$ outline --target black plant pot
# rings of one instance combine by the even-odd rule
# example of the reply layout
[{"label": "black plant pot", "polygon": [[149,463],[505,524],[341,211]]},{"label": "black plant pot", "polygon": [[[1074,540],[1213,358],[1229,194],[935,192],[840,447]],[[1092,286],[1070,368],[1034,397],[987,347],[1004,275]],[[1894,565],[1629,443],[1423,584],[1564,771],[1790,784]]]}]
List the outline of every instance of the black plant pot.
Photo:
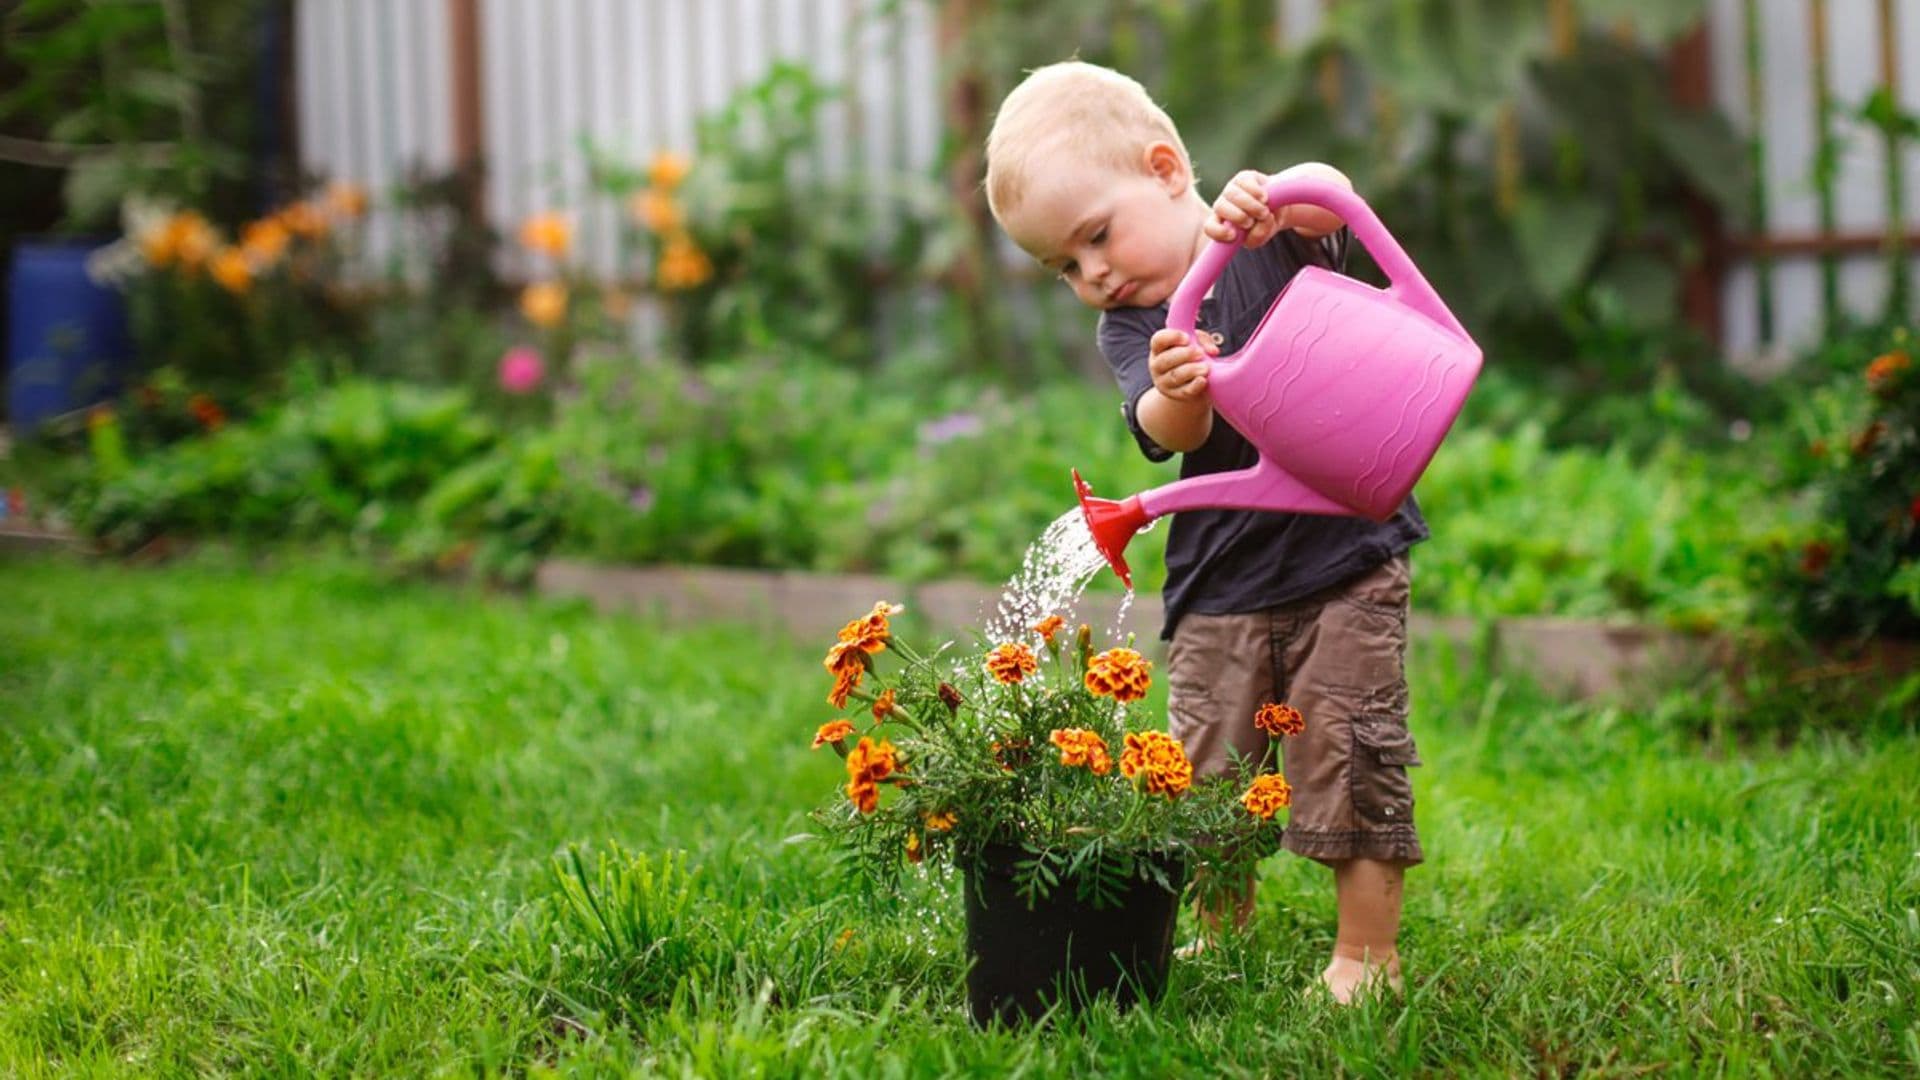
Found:
[{"label": "black plant pot", "polygon": [[1030,856],[1018,846],[988,845],[963,879],[969,966],[967,985],[972,1020],[982,1028],[997,1020],[1012,1024],[1039,1018],[1057,1002],[1075,1009],[1100,996],[1110,996],[1121,1008],[1156,999],[1165,988],[1185,865],[1169,856],[1152,856],[1174,887],[1170,889],[1137,874],[1113,905],[1098,907],[1077,897],[1074,882],[1064,879],[1031,908],[1015,889],[1014,866]]}]

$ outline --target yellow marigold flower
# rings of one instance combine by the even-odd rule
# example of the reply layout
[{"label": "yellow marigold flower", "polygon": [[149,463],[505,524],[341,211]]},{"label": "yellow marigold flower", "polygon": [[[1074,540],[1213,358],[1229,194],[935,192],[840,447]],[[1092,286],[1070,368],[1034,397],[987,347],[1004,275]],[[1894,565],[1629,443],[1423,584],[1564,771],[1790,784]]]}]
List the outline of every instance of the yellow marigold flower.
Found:
[{"label": "yellow marigold flower", "polygon": [[1113,763],[1107,746],[1097,733],[1086,729],[1057,729],[1050,733],[1050,741],[1061,750],[1060,763],[1065,766],[1084,766],[1096,775],[1106,775],[1111,771]]},{"label": "yellow marigold flower", "polygon": [[220,250],[213,258],[209,266],[209,273],[218,284],[234,295],[243,295],[249,291],[252,285],[252,272],[245,253],[237,248],[227,247]]},{"label": "yellow marigold flower", "polygon": [[1034,625],[1031,629],[1043,639],[1046,644],[1052,645],[1055,637],[1065,625],[1065,619],[1057,614],[1050,614]]},{"label": "yellow marigold flower", "polygon": [[1167,734],[1159,732],[1127,733],[1120,762],[1121,774],[1142,784],[1149,795],[1177,795],[1187,790],[1192,780],[1192,767],[1180,743]]},{"label": "yellow marigold flower", "polygon": [[655,234],[667,234],[681,229],[684,223],[684,214],[678,201],[667,191],[657,188],[648,188],[633,195],[629,203],[629,209],[635,222]]},{"label": "yellow marigold flower", "polygon": [[565,257],[571,245],[571,227],[566,217],[558,212],[547,212],[532,216],[523,223],[518,234],[521,243],[529,249],[557,260]]},{"label": "yellow marigold flower", "polygon": [[532,324],[544,328],[552,328],[559,325],[565,318],[568,304],[568,291],[565,285],[558,282],[538,282],[528,285],[522,292],[519,305],[522,313]]},{"label": "yellow marigold flower", "polygon": [[182,211],[171,216],[145,233],[139,241],[143,255],[152,266],[163,267],[178,264],[187,269],[197,268],[212,254],[218,244],[217,236],[204,217],[194,211]]},{"label": "yellow marigold flower", "polygon": [[890,718],[897,710],[895,691],[891,688],[886,688],[874,701],[872,707],[872,713],[877,722],[883,722]]},{"label": "yellow marigold flower", "polygon": [[918,831],[908,833],[905,843],[905,851],[906,857],[909,862],[917,864],[922,862],[924,858],[921,837]]},{"label": "yellow marigold flower", "polygon": [[1260,730],[1276,737],[1297,735],[1305,730],[1304,718],[1298,710],[1289,705],[1269,702],[1262,705],[1257,711],[1254,718],[1255,726]]},{"label": "yellow marigold flower", "polygon": [[328,186],[325,199],[327,209],[337,217],[348,219],[358,218],[364,215],[368,208],[368,196],[365,188],[350,181],[338,180]]},{"label": "yellow marigold flower", "polygon": [[328,230],[328,221],[320,207],[311,200],[302,200],[285,206],[275,215],[293,235],[305,239],[318,239],[325,236]]},{"label": "yellow marigold flower", "polygon": [[1256,778],[1240,800],[1249,813],[1264,820],[1270,820],[1279,809],[1290,806],[1292,789],[1284,777],[1274,774],[1266,774]]},{"label": "yellow marigold flower", "polygon": [[1151,663],[1135,650],[1127,648],[1113,648],[1093,656],[1088,660],[1084,681],[1087,689],[1096,696],[1111,696],[1123,703],[1139,700],[1145,696],[1149,688]]},{"label": "yellow marigold flower", "polygon": [[1028,675],[1034,674],[1037,670],[1037,661],[1032,651],[1025,646],[1015,643],[1006,643],[998,646],[987,655],[985,662],[986,669],[1000,682],[1008,684],[1021,682]]},{"label": "yellow marigold flower", "polygon": [[710,280],[713,274],[712,262],[685,232],[675,232],[669,237],[660,256],[655,279],[659,288],[666,291],[684,291],[696,288]]},{"label": "yellow marigold flower", "polygon": [[923,820],[926,830],[932,832],[941,832],[950,831],[958,821],[956,817],[952,812],[931,812],[924,816]]},{"label": "yellow marigold flower", "polygon": [[1876,394],[1884,394],[1891,390],[1899,375],[1911,366],[1910,356],[1902,350],[1880,355],[1871,362],[1866,370],[1866,380],[1870,391]]},{"label": "yellow marigold flower", "polygon": [[683,182],[691,168],[691,163],[687,156],[671,151],[663,151],[655,155],[649,166],[648,173],[649,182],[653,187],[670,192],[674,190]]},{"label": "yellow marigold flower", "polygon": [[817,731],[812,746],[816,750],[826,745],[841,742],[855,731],[854,726],[849,720],[837,719],[821,725]]},{"label": "yellow marigold flower", "polygon": [[266,269],[277,263],[287,249],[291,239],[291,235],[285,224],[276,218],[268,217],[248,224],[243,230],[241,248],[254,266],[259,269]]}]

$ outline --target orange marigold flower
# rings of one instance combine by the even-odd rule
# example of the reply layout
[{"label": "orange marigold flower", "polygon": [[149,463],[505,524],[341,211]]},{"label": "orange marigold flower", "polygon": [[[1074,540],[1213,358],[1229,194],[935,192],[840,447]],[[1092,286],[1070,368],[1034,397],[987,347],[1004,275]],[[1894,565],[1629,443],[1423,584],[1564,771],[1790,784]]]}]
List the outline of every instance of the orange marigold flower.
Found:
[{"label": "orange marigold flower", "polygon": [[557,260],[565,257],[571,245],[571,227],[566,217],[558,212],[547,212],[532,216],[523,223],[519,232],[520,242],[529,249]]},{"label": "orange marigold flower", "polygon": [[853,723],[843,719],[836,719],[821,725],[817,731],[812,744],[813,750],[829,744],[841,742],[855,731]]},{"label": "orange marigold flower", "polygon": [[532,324],[544,328],[552,328],[560,324],[565,318],[568,301],[568,291],[565,285],[558,282],[538,282],[527,286],[523,291],[520,300],[520,311]]},{"label": "orange marigold flower", "polygon": [[1026,646],[1014,643],[1006,643],[998,646],[987,655],[985,662],[986,669],[1000,682],[1008,684],[1021,682],[1028,675],[1034,674],[1037,670],[1037,661],[1033,653]]},{"label": "orange marigold flower", "polygon": [[876,721],[883,722],[891,717],[897,710],[894,688],[886,688],[874,701],[872,707],[872,713]]},{"label": "orange marigold flower", "polygon": [[1125,747],[1120,762],[1121,774],[1142,784],[1148,794],[1176,795],[1188,790],[1192,780],[1192,767],[1180,743],[1167,734],[1159,732],[1136,732],[1125,735]]},{"label": "orange marigold flower", "polygon": [[1060,763],[1065,766],[1084,766],[1096,775],[1106,775],[1111,771],[1113,764],[1107,746],[1097,733],[1086,729],[1055,729],[1049,736],[1051,742],[1061,750]]},{"label": "orange marigold flower", "polygon": [[266,269],[279,261],[290,243],[291,235],[285,224],[275,218],[269,217],[248,224],[243,231],[241,246],[248,259],[257,268]]},{"label": "orange marigold flower", "polygon": [[1290,806],[1292,789],[1284,777],[1274,774],[1258,776],[1240,799],[1249,813],[1264,820],[1272,819],[1277,810]]},{"label": "orange marigold flower", "polygon": [[918,831],[908,833],[905,843],[905,854],[908,861],[917,864],[922,862],[924,858],[921,837]]},{"label": "orange marigold flower", "polygon": [[679,203],[669,192],[656,188],[650,188],[635,194],[630,200],[629,209],[635,221],[651,232],[665,234],[679,230],[684,223],[684,215]]},{"label": "orange marigold flower", "polygon": [[1150,685],[1151,663],[1135,650],[1128,648],[1113,648],[1093,656],[1088,660],[1084,681],[1088,690],[1096,696],[1111,696],[1123,703],[1139,700],[1145,696]]},{"label": "orange marigold flower", "polygon": [[835,671],[835,683],[826,701],[836,709],[845,707],[848,698],[853,690],[859,689],[865,670],[863,666],[854,666]]},{"label": "orange marigold flower", "polygon": [[654,157],[648,168],[648,180],[654,187],[668,191],[676,189],[686,177],[692,165],[686,155],[670,151],[662,151]]},{"label": "orange marigold flower", "polygon": [[656,272],[656,282],[659,288],[668,292],[690,290],[706,283],[713,275],[713,267],[709,258],[685,232],[676,231],[669,236],[662,250]]},{"label": "orange marigold flower", "polygon": [[339,180],[329,185],[326,192],[325,201],[328,210],[338,217],[351,219],[363,216],[368,208],[368,195],[365,188],[351,181]]},{"label": "orange marigold flower", "polygon": [[1259,730],[1276,737],[1297,735],[1305,730],[1305,721],[1300,711],[1290,705],[1269,702],[1262,705],[1255,714],[1254,723]]},{"label": "orange marigold flower", "polygon": [[1055,637],[1065,625],[1065,619],[1057,614],[1050,614],[1030,629],[1043,639],[1046,644],[1052,645]]},{"label": "orange marigold flower", "polygon": [[847,756],[846,765],[849,781],[847,788],[848,795],[862,813],[871,813],[877,806],[877,784],[895,773],[899,768],[895,748],[884,739],[876,745],[872,739],[863,737]]},{"label": "orange marigold flower", "polygon": [[1017,767],[1025,765],[1032,760],[1031,741],[1024,738],[1015,738],[1004,742],[996,741],[991,744],[991,752],[999,766],[1006,771],[1011,771]]},{"label": "orange marigold flower", "polygon": [[923,821],[926,829],[931,832],[943,832],[951,830],[957,822],[956,816],[949,812],[930,812],[924,816]]},{"label": "orange marigold flower", "polygon": [[1876,357],[1866,369],[1866,380],[1870,391],[1876,394],[1885,394],[1892,389],[1900,374],[1911,366],[1911,359],[1905,351],[1895,351]]},{"label": "orange marigold flower", "polygon": [[236,248],[228,247],[220,250],[209,263],[209,273],[224,289],[235,295],[243,295],[250,291],[253,281],[252,269],[244,252]]},{"label": "orange marigold flower", "polygon": [[964,699],[958,690],[949,684],[943,681],[938,686],[937,694],[942,703],[948,707],[950,711],[957,713],[962,704]]},{"label": "orange marigold flower", "polygon": [[306,239],[317,239],[324,236],[328,229],[327,219],[320,207],[310,200],[302,200],[283,207],[276,213],[276,217],[293,235]]},{"label": "orange marigold flower", "polygon": [[838,633],[838,641],[844,645],[849,645],[865,653],[876,653],[884,651],[891,636],[889,618],[905,610],[903,606],[878,601],[869,614],[846,624]]}]

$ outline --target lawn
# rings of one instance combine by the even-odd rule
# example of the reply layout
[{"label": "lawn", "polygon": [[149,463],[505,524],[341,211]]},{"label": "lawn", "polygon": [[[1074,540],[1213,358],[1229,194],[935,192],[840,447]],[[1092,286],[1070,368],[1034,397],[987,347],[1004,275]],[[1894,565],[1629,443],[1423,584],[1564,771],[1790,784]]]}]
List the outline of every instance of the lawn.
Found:
[{"label": "lawn", "polygon": [[[16,556],[0,569],[0,1074],[523,1072],[538,1067],[683,1075],[1033,1075],[1622,1074],[1915,1074],[1920,1059],[1920,734],[1804,735],[1793,747],[1734,749],[1680,733],[1694,690],[1634,708],[1563,704],[1426,654],[1414,658],[1415,729],[1427,764],[1415,778],[1429,862],[1410,875],[1404,947],[1411,979],[1407,999],[1339,1012],[1300,997],[1331,943],[1331,891],[1320,869],[1283,855],[1267,864],[1255,932],[1244,943],[1177,967],[1165,1002],[1124,1015],[1098,1011],[1042,1031],[977,1033],[965,1021],[957,891],[939,878],[914,879],[906,895],[869,902],[837,878],[829,851],[803,840],[809,808],[833,795],[840,762],[807,744],[826,711],[820,642],[789,642],[726,626],[679,626],[598,616],[583,607],[399,583],[342,563],[283,554],[244,568],[209,556],[155,570]],[[608,922],[581,914],[590,892]]]}]

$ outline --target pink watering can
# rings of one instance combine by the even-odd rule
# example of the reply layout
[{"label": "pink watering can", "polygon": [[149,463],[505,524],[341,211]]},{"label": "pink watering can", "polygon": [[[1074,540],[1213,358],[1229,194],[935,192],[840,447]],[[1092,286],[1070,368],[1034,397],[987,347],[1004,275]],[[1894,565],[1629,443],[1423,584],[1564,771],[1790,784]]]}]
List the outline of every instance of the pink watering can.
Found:
[{"label": "pink watering can", "polygon": [[[1147,521],[1180,510],[1219,508],[1390,518],[1407,497],[1455,419],[1481,367],[1482,353],[1366,203],[1344,187],[1317,180],[1275,180],[1266,191],[1269,206],[1308,203],[1334,211],[1360,239],[1391,282],[1385,291],[1319,267],[1305,267],[1283,289],[1242,350],[1210,361],[1209,387],[1214,409],[1258,450],[1261,459],[1250,469],[1179,480],[1117,501],[1095,498],[1076,469],[1073,475],[1080,503],[1099,550],[1118,575],[1132,587],[1123,548]],[[1194,334],[1199,303],[1240,246],[1236,241],[1215,243],[1195,261],[1171,299],[1167,326]]]}]

